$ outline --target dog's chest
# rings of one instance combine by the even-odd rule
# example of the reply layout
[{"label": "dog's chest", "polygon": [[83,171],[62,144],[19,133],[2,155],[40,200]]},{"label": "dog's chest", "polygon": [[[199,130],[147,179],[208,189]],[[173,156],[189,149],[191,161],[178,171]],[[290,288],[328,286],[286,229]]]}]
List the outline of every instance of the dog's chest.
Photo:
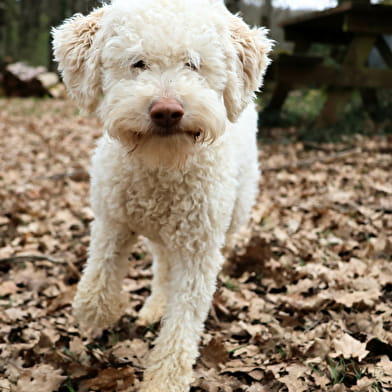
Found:
[{"label": "dog's chest", "polygon": [[130,227],[137,232],[153,240],[162,242],[168,240],[174,236],[178,236],[178,232],[183,229],[188,230],[187,226],[191,226],[198,222],[208,219],[208,207],[207,203],[209,191],[209,181],[205,181],[203,173],[195,171],[189,173],[173,172],[169,174],[158,169],[157,171],[143,171],[133,175],[129,185],[125,190],[126,210]]},{"label": "dog's chest", "polygon": [[141,162],[131,158],[119,143],[102,138],[93,157],[91,191],[92,207],[96,215],[104,215],[110,219],[127,225],[130,230],[161,244],[180,247],[196,238],[205,242],[210,240],[218,227],[224,232],[229,224],[234,203],[237,184],[235,167],[229,153],[219,144],[203,149],[200,154],[189,160],[186,167],[177,170],[149,169]]}]

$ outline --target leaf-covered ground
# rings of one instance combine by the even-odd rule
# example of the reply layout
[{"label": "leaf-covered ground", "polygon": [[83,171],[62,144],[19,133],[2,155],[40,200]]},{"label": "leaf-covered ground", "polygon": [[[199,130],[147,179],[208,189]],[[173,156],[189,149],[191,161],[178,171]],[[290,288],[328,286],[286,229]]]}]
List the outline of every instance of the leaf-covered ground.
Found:
[{"label": "leaf-covered ground", "polygon": [[[242,233],[236,249],[220,276],[218,286],[201,344],[201,354],[196,366],[193,391],[224,392],[392,391],[392,139],[387,137],[358,137],[341,144],[323,145],[297,143],[264,145],[260,154],[264,172],[260,184],[260,196],[254,211],[252,224]],[[97,121],[79,116],[74,106],[66,101],[0,100],[0,392],[136,391],[142,375],[144,359],[159,330],[159,324],[145,328],[135,324],[136,314],[149,292],[151,258],[141,244],[130,257],[129,272],[123,285],[129,299],[128,311],[111,330],[81,332],[72,315],[70,306],[86,255],[92,216],[88,201],[88,180],[89,156],[100,133]]]}]

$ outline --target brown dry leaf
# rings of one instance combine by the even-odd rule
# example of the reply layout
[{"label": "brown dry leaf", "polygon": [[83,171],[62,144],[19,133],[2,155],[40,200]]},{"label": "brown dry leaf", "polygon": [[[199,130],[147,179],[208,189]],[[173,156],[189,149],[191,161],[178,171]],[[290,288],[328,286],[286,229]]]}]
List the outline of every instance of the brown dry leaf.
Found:
[{"label": "brown dry leaf", "polygon": [[21,372],[20,377],[17,383],[17,392],[29,392],[33,391],[46,392],[53,392],[57,391],[60,386],[67,377],[61,375],[62,371],[54,368],[50,365],[42,364],[38,364],[31,368],[25,369]]},{"label": "brown dry leaf", "polygon": [[132,385],[135,381],[135,377],[133,369],[129,367],[123,368],[108,368],[100,371],[97,377],[82,382],[79,389],[80,392],[86,392],[91,390],[95,391],[104,392],[112,392],[114,391],[119,392],[124,391]]},{"label": "brown dry leaf", "polygon": [[47,312],[50,313],[54,312],[59,309],[63,307],[71,304],[74,296],[76,292],[76,285],[72,285],[74,286],[69,287],[66,291],[59,294],[56,298],[51,301],[50,300],[50,304],[47,309]]},{"label": "brown dry leaf", "polygon": [[383,184],[370,182],[370,184],[369,185],[376,190],[380,192],[384,192],[384,193],[392,195],[392,186],[389,184]]},{"label": "brown dry leaf", "polygon": [[237,359],[227,362],[221,373],[224,374],[234,375],[237,374],[242,374],[250,376],[253,380],[258,381],[262,380],[265,374],[264,369],[263,371],[263,366],[247,366],[242,360]]},{"label": "brown dry leaf", "polygon": [[131,340],[126,340],[118,343],[114,346],[110,352],[111,361],[112,361],[116,364],[122,364],[133,363],[142,366],[147,353],[148,353],[148,344],[144,341],[140,339],[135,339]]},{"label": "brown dry leaf", "polygon": [[7,296],[11,294],[15,294],[17,292],[18,288],[14,282],[12,281],[6,281],[0,284],[0,296]]},{"label": "brown dry leaf", "polygon": [[268,323],[272,321],[272,317],[270,312],[269,311],[268,306],[263,298],[253,296],[250,300],[249,309],[248,314],[251,320],[257,320],[264,323]]},{"label": "brown dry leaf", "polygon": [[372,306],[374,305],[381,294],[380,288],[370,289],[372,290],[350,292],[342,290],[337,291],[333,290],[328,292],[328,296],[339,304],[341,304],[351,308],[352,307],[357,304],[364,303],[365,305]]},{"label": "brown dry leaf", "polygon": [[251,386],[245,389],[245,392],[269,392],[270,390],[269,388],[265,387],[260,383],[253,383]]},{"label": "brown dry leaf", "polygon": [[213,337],[208,344],[201,349],[200,354],[200,359],[204,365],[208,368],[217,368],[218,370],[220,364],[225,364],[229,359],[229,353],[225,347],[223,339],[220,337]]},{"label": "brown dry leaf", "polygon": [[0,392],[10,392],[12,391],[12,387],[11,383],[7,379],[1,378],[0,379]]},{"label": "brown dry leaf", "polygon": [[347,392],[347,389],[345,385],[343,384],[337,384],[330,388],[330,391],[333,392]]},{"label": "brown dry leaf", "polygon": [[336,351],[330,357],[337,357],[342,356],[346,359],[354,358],[358,358],[359,361],[363,360],[369,352],[366,348],[366,344],[361,342],[354,338],[349,334],[345,333],[342,337],[334,339],[333,344]]},{"label": "brown dry leaf", "polygon": [[374,380],[370,378],[366,377],[361,377],[357,382],[357,384],[352,387],[352,390],[356,392],[367,392],[372,390],[372,384],[374,387]]},{"label": "brown dry leaf", "polygon": [[278,377],[278,380],[286,385],[288,389],[288,392],[304,392],[308,390],[307,381],[305,378],[306,373],[310,370],[308,368],[302,365],[294,364],[287,367],[286,370],[287,374],[283,376]]},{"label": "brown dry leaf", "polygon": [[217,373],[216,369],[213,368],[209,369],[201,369],[199,368],[195,370],[195,379],[193,383],[192,382],[192,387],[200,387],[203,391],[214,392],[233,392],[238,390],[242,387],[242,383],[234,377],[224,376]]},{"label": "brown dry leaf", "polygon": [[28,316],[28,312],[27,310],[23,310],[19,308],[9,308],[4,311],[4,312],[8,319],[15,322],[19,320],[22,320]]},{"label": "brown dry leaf", "polygon": [[392,384],[392,363],[390,359],[386,356],[382,356],[380,361],[375,364],[368,366],[369,373],[373,375],[375,379],[379,380],[383,386],[391,388],[390,387]]},{"label": "brown dry leaf", "polygon": [[72,354],[77,356],[81,356],[85,354],[86,353],[86,349],[83,341],[80,337],[76,336],[74,336],[71,340],[69,344],[69,349]]}]

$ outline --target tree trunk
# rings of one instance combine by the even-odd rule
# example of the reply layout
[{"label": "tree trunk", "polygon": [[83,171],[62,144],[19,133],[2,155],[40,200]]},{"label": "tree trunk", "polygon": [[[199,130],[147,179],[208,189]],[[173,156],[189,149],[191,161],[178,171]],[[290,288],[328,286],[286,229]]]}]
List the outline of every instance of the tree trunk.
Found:
[{"label": "tree trunk", "polygon": [[[64,19],[73,15],[74,13],[79,12],[86,14],[102,3],[98,0],[0,0],[0,66],[4,59],[9,57],[11,61],[24,61],[33,65],[42,65],[46,66],[50,69],[54,69],[52,62],[52,53],[50,31],[53,26],[58,26]],[[3,24],[1,22],[3,16]]]},{"label": "tree trunk", "polygon": [[269,28],[271,27],[272,11],[272,0],[264,0],[262,16],[261,25],[265,27]]}]

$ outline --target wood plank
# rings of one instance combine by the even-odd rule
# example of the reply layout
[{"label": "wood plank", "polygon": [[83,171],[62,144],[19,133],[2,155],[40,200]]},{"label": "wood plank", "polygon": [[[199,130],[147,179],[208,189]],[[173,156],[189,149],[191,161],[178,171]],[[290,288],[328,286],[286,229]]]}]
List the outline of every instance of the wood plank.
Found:
[{"label": "wood plank", "polygon": [[353,33],[392,34],[392,6],[388,5],[377,4],[373,5],[348,1],[338,7],[324,11],[309,14],[292,20],[288,20],[280,24],[284,28],[286,40],[293,41],[307,39],[313,42],[332,43],[346,43],[349,39],[353,37]]},{"label": "wood plank", "polygon": [[369,54],[375,43],[376,39],[376,35],[360,34],[355,36],[349,46],[342,64],[345,67],[351,67],[360,68],[364,66],[367,61]]},{"label": "wood plank", "polygon": [[322,63],[324,59],[324,57],[318,56],[302,55],[304,54],[293,53],[295,54],[280,54],[278,58],[274,63],[273,61],[272,67],[276,64],[281,64],[295,66],[312,66],[317,65]]},{"label": "wood plank", "polygon": [[322,30],[317,28],[313,28],[295,29],[287,28],[284,32],[285,40],[294,42],[308,40],[314,43],[331,44],[348,44],[352,39],[354,35],[350,32],[338,31],[334,31]]},{"label": "wood plank", "polygon": [[388,67],[392,68],[392,52],[388,44],[384,38],[383,36],[380,36],[376,42],[376,46],[382,57]]},{"label": "wood plank", "polygon": [[385,11],[385,13],[383,14],[379,12],[353,12],[346,15],[343,27],[343,31],[347,32],[360,33],[383,34],[392,34],[392,6],[389,6],[390,9]]},{"label": "wood plank", "polygon": [[291,84],[295,86],[323,86],[327,85],[344,87],[359,88],[392,88],[392,70],[384,69],[375,69],[363,68],[359,69],[351,67],[346,68],[320,65],[313,67],[296,68],[292,66],[280,65],[278,72],[278,80],[282,82]]},{"label": "wood plank", "polygon": [[337,7],[328,9],[323,11],[318,11],[309,13],[292,18],[287,19],[280,23],[280,26],[284,28],[291,26],[296,26],[312,21],[319,19],[323,19],[333,17],[340,14],[344,13],[352,9],[353,5],[351,2],[345,2]]}]

